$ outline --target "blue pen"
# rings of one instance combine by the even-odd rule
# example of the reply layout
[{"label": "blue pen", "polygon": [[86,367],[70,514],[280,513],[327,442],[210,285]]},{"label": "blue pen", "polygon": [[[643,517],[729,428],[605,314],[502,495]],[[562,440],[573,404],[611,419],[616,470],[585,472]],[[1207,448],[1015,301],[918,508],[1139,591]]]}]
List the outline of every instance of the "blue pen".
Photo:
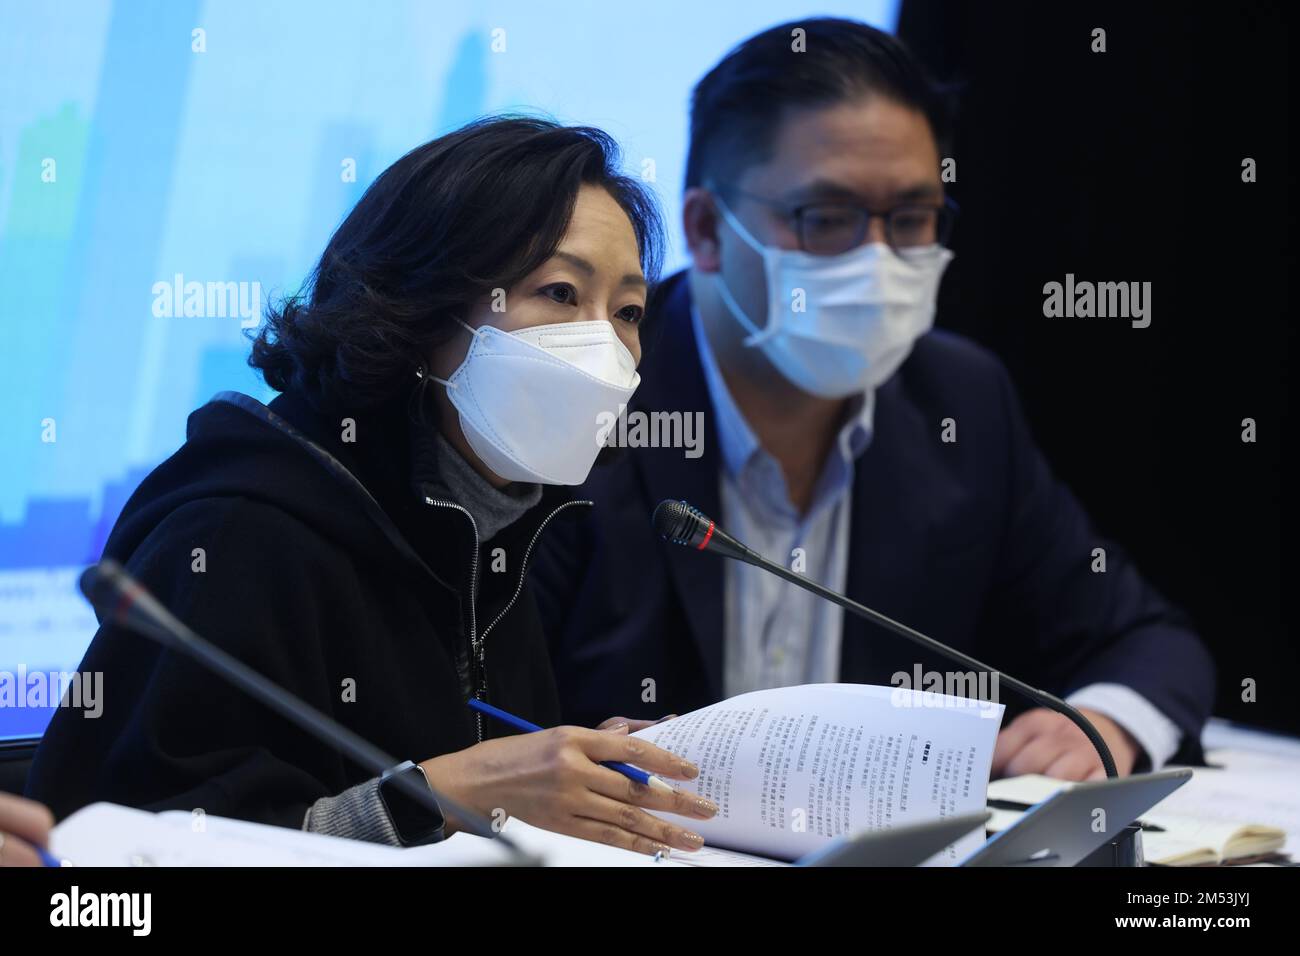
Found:
[{"label": "blue pen", "polygon": [[62,867],[62,861],[52,855],[49,851],[42,847],[38,846],[33,846],[41,860],[43,866],[48,867]]},{"label": "blue pen", "polygon": [[[674,788],[660,778],[643,770],[622,762],[610,761],[601,761],[602,765],[616,771],[634,781],[666,793],[675,793]],[[525,732],[537,732],[545,729],[476,698],[472,698],[467,702],[471,708],[498,719],[507,724]]]}]

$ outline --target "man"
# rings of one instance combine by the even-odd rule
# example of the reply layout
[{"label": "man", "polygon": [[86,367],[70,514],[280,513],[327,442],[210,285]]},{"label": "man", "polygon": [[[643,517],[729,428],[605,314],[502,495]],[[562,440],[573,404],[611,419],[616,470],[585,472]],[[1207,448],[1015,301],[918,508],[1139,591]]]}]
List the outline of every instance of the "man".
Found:
[{"label": "man", "polygon": [[[996,358],[968,341],[930,329],[954,209],[943,195],[939,171],[948,133],[939,100],[918,64],[894,38],[855,21],[820,19],[780,25],[739,45],[694,90],[683,221],[693,266],[665,281],[652,306],[661,336],[642,365],[643,381],[630,414],[671,411],[703,418],[702,454],[691,458],[680,448],[634,447],[612,468],[598,469],[578,494],[597,503],[588,519],[562,529],[542,547],[534,580],[552,648],[566,719],[583,724],[611,712],[649,717],[691,709],[761,687],[836,680],[888,684],[893,675],[952,671],[953,665],[755,568],[660,542],[649,516],[663,498],[686,498],[754,549],[897,620],[1069,700],[1098,727],[1122,773],[1200,759],[1199,737],[1213,694],[1213,664],[1185,618],[1150,587],[1117,545],[1097,537],[1078,501],[1056,480],[1034,444],[1008,375]],[[1082,732],[1054,712],[1032,707],[1010,720],[998,736],[994,774],[1043,773],[1070,780],[1102,776],[1101,761]]]}]

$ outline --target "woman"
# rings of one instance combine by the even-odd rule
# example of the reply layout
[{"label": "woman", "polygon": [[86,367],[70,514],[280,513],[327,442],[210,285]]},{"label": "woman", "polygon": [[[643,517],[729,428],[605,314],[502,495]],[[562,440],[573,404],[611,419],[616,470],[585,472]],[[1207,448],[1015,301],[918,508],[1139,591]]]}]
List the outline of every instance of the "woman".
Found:
[{"label": "woman", "polygon": [[[700,836],[649,811],[708,818],[717,807],[684,793],[662,794],[632,783],[599,762],[624,759],[665,778],[689,779],[696,768],[626,734],[640,724],[612,718],[597,731],[567,726],[522,736],[480,718],[466,703],[474,696],[548,728],[558,722],[556,691],[525,572],[533,547],[549,523],[588,504],[564,500],[560,486],[582,483],[598,454],[598,419],[624,404],[638,383],[639,327],[661,240],[654,205],[639,184],[614,172],[615,147],[604,133],[527,118],[481,120],[406,154],[377,179],[331,239],[312,277],[310,297],[292,297],[270,313],[249,360],[280,394],[269,406],[226,392],[190,416],[185,445],[147,477],[125,508],[105,549],[196,631],[410,765],[400,768],[488,818],[515,815],[541,827],[644,852],[699,848]],[[28,791],[61,816],[96,799],[156,809],[182,808],[394,844],[430,843],[457,829],[395,799],[388,781],[375,779],[184,658],[107,624],[92,642],[81,668],[104,672],[105,714],[94,721],[60,710],[35,758]]]}]

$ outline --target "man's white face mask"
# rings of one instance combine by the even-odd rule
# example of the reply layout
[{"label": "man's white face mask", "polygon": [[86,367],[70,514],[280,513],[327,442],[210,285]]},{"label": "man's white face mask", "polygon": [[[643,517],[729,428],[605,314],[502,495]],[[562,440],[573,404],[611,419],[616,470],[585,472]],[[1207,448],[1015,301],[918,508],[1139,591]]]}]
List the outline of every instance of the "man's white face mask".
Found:
[{"label": "man's white face mask", "polygon": [[735,301],[720,271],[714,275],[724,304],[749,334],[744,344],[758,348],[789,381],[808,393],[829,398],[839,398],[873,389],[891,377],[909,354],[916,340],[932,327],[939,280],[955,253],[939,244],[918,247],[903,258],[885,243],[870,243],[837,255],[825,256],[761,245],[718,198],[717,203],[726,221],[746,243],[763,257],[767,288],[767,316],[764,328],[749,318]]},{"label": "man's white face mask", "polygon": [[448,380],[434,379],[445,384],[469,445],[492,472],[506,480],[577,486],[585,481],[600,450],[601,421],[619,415],[640,382],[634,359],[609,321],[595,321],[550,324],[506,332],[488,325],[475,329],[461,322],[474,335],[466,357]]}]

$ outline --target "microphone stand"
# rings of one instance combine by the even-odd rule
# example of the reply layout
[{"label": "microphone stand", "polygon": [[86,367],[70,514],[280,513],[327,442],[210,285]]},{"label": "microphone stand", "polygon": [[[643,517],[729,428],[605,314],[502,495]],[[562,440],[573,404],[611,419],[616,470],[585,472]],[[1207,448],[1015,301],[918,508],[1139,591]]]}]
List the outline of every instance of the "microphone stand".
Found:
[{"label": "microphone stand", "polygon": [[750,564],[761,567],[861,617],[904,637],[925,648],[949,659],[972,671],[983,671],[997,676],[999,683],[1004,683],[1027,698],[1070,719],[1087,737],[1098,753],[1108,778],[1118,778],[1118,773],[1111,751],[1095,726],[1075,708],[1050,693],[1034,687],[917,631],[799,574],[755,555],[757,561],[740,558]]},{"label": "microphone stand", "polygon": [[[874,623],[970,670],[987,672],[1033,702],[1066,717],[1084,733],[1098,754],[1108,779],[1116,779],[1118,774],[1111,751],[1095,726],[1075,708],[1048,692],[1036,688],[868,607],[763,557],[721,530],[714,521],[685,501],[664,500],[655,508],[653,525],[665,540],[699,550],[709,550],[762,569],[839,606],[854,615]],[[1140,827],[1131,822],[1113,841],[1093,853],[1080,866],[1142,866]]]},{"label": "microphone stand", "polygon": [[[399,762],[359,735],[304,702],[246,664],[197,635],[113,561],[108,559],[86,569],[81,578],[81,590],[93,607],[106,618],[195,659],[198,663],[286,718],[317,739],[334,748],[377,777]],[[539,866],[541,860],[527,853],[502,833],[494,833],[490,824],[477,813],[401,773],[390,779],[409,797],[441,816],[449,809],[471,833],[500,843],[510,854],[514,866]]]}]

